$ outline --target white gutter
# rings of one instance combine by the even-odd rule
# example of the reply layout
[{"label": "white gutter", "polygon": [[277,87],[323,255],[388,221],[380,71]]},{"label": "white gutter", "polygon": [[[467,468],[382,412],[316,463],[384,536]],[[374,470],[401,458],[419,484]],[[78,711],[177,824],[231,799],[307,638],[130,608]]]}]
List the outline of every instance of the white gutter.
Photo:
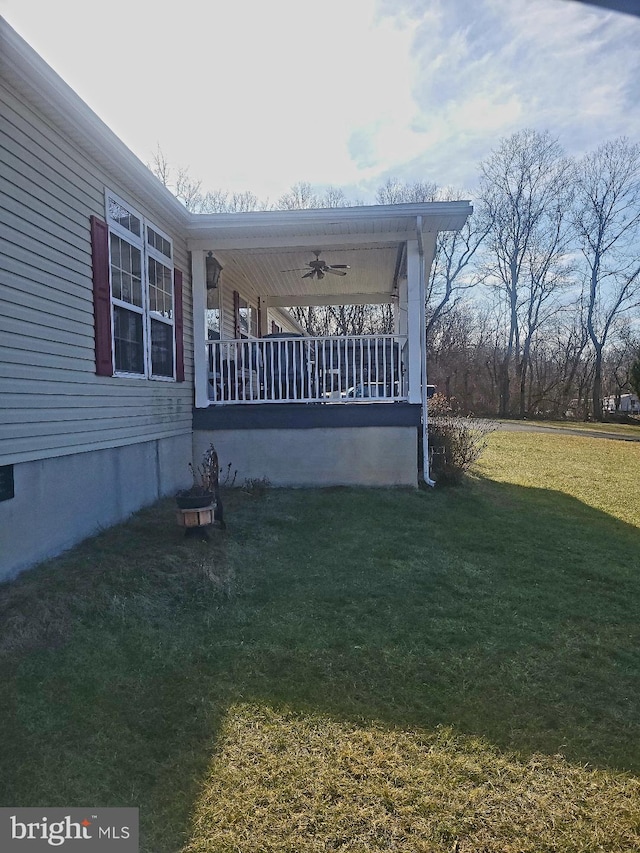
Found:
[{"label": "white gutter", "polygon": [[427,370],[426,312],[426,291],[423,234],[422,230],[423,226],[422,215],[417,215],[416,220],[416,226],[419,260],[419,287],[420,309],[420,347],[421,369],[422,441],[423,455],[423,477],[426,484],[433,487],[437,484],[430,476],[429,467],[428,421]]}]

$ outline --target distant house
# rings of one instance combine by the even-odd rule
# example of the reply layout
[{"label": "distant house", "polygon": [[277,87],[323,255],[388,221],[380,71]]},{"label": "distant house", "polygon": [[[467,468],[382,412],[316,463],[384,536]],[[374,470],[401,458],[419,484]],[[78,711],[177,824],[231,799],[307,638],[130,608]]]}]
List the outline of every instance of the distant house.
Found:
[{"label": "distant house", "polygon": [[[0,443],[0,579],[14,574],[188,483],[188,463],[213,441],[224,465],[230,461],[240,477],[268,477],[274,485],[415,485],[424,469],[418,461],[419,435],[425,424],[424,291],[438,231],[460,229],[472,210],[469,202],[457,202],[215,215],[191,215],[7,23],[0,18],[1,180]],[[395,327],[392,334],[337,339],[308,337],[286,309],[292,306],[382,303],[394,305]]]},{"label": "distant house", "polygon": [[608,413],[640,414],[640,400],[636,394],[632,393],[625,393],[627,394],[614,395],[604,398],[603,403],[603,410]]}]

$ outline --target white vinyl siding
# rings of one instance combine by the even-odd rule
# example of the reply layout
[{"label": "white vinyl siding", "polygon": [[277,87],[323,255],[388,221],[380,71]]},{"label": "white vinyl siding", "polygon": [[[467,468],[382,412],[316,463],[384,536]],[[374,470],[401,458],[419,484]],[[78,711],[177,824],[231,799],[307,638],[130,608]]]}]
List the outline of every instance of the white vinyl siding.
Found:
[{"label": "white vinyl siding", "polygon": [[[177,227],[165,221],[161,210],[148,210],[128,187],[119,186],[118,175],[104,173],[91,158],[0,83],[0,225],[3,237],[0,255],[0,464],[46,458],[191,433],[193,384],[192,304],[186,241]],[[132,377],[104,377],[95,375],[94,330],[90,215],[105,219],[104,185],[127,198],[157,227],[159,235],[172,238],[175,266],[183,271],[185,382],[144,382]],[[163,258],[163,243],[153,241],[156,257]]]},{"label": "white vinyl siding", "polygon": [[[219,287],[221,304],[221,339],[235,339],[235,318],[233,294],[234,290],[238,291],[240,297],[241,311],[243,306],[249,306],[251,315],[249,336],[257,337],[257,314],[258,296],[253,286],[240,275],[234,275],[233,266],[228,268],[224,268],[221,274]],[[242,334],[246,336],[246,328],[242,328]]]}]

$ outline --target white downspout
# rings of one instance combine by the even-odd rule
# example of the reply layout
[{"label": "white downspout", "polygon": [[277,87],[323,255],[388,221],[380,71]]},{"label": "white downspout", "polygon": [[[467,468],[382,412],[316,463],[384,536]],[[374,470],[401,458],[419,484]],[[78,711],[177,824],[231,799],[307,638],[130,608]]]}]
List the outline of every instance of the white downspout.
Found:
[{"label": "white downspout", "polygon": [[435,481],[430,477],[429,470],[428,417],[427,372],[426,312],[426,292],[423,235],[422,229],[423,225],[422,216],[418,215],[416,221],[416,226],[419,260],[419,287],[420,309],[420,350],[421,372],[422,437],[423,459],[423,477],[426,484],[432,487],[436,485]]}]

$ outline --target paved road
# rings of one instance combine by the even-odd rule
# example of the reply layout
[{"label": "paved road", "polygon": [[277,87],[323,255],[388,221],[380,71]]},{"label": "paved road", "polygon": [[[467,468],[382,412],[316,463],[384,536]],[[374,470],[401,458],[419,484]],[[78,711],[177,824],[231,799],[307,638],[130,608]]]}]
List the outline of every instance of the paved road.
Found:
[{"label": "paved road", "polygon": [[598,438],[636,442],[640,442],[640,434],[634,435],[628,433],[614,432],[607,432],[587,429],[575,429],[567,427],[556,427],[544,425],[537,425],[533,422],[499,421],[499,429],[506,431],[519,432],[539,432],[574,435],[585,437]]}]

